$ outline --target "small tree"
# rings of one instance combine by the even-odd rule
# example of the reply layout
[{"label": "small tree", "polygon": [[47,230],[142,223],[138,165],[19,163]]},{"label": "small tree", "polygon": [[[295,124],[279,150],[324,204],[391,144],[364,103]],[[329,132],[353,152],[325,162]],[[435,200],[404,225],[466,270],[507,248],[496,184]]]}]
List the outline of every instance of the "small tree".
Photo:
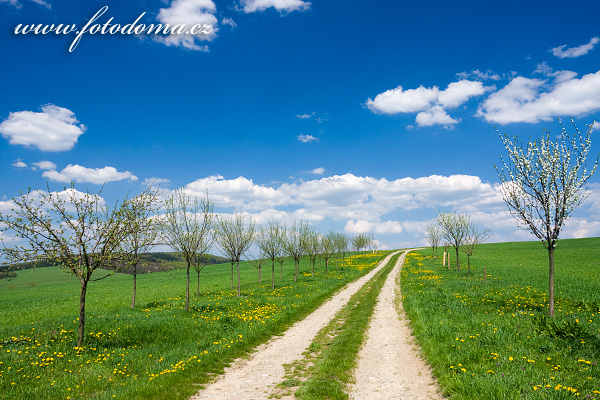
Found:
[{"label": "small tree", "polygon": [[335,241],[336,239],[336,232],[330,231],[325,235],[321,236],[321,242],[320,246],[321,248],[321,252],[320,257],[325,260],[325,272],[328,273],[328,264],[330,259],[332,258],[336,251]]},{"label": "small tree", "polygon": [[468,232],[464,240],[464,243],[461,249],[467,256],[468,266],[468,275],[472,274],[471,273],[470,269],[471,265],[470,262],[470,258],[473,254],[475,249],[492,235],[492,231],[488,229],[480,231],[472,224],[470,224]]},{"label": "small tree", "polygon": [[336,250],[338,253],[342,258],[342,266],[345,261],[345,255],[348,250],[348,246],[350,241],[350,239],[346,234],[342,233],[337,233],[335,237],[335,244]]},{"label": "small tree", "polygon": [[262,227],[257,238],[259,249],[271,260],[272,266],[272,289],[275,289],[275,261],[282,251],[282,236],[284,233],[282,226],[278,221],[271,220],[268,221],[266,226]]},{"label": "small tree", "polygon": [[496,168],[502,183],[501,187],[504,200],[519,226],[530,231],[540,240],[548,251],[549,267],[549,315],[554,317],[554,253],[561,228],[570,215],[586,199],[585,184],[595,171],[598,164],[598,156],[590,171],[586,167],[586,161],[591,145],[592,124],[588,126],[587,135],[583,137],[572,119],[571,121],[576,131],[572,138],[561,123],[561,135],[556,141],[552,140],[548,131],[538,140],[523,145],[516,136],[512,139],[506,135],[499,135],[508,153],[508,163],[502,158],[502,169]]},{"label": "small tree", "polygon": [[77,347],[83,346],[86,317],[85,309],[87,289],[90,282],[106,278],[109,274],[97,279],[92,279],[93,272],[100,267],[112,267],[118,263],[121,258],[120,244],[133,228],[122,205],[116,204],[112,209],[105,206],[100,194],[83,193],[76,190],[73,184],[62,192],[42,191],[29,191],[12,200],[14,205],[9,215],[0,214],[0,225],[4,231],[14,232],[14,236],[24,241],[23,245],[18,244],[9,248],[5,247],[1,251],[10,263],[45,261],[59,265],[65,272],[73,274],[79,279],[81,286],[79,308],[79,321]]},{"label": "small tree", "polygon": [[186,297],[185,310],[189,311],[190,268],[198,262],[200,257],[206,250],[211,242],[214,215],[213,210],[214,206],[208,197],[199,201],[196,197],[192,197],[183,189],[179,189],[165,200],[165,214],[160,217],[160,227],[163,242],[181,255],[186,264]]},{"label": "small tree", "polygon": [[467,214],[452,212],[440,212],[437,217],[438,224],[441,228],[445,238],[455,250],[456,256],[457,270],[460,271],[459,250],[463,244],[469,230],[470,223],[470,219]]},{"label": "small tree", "polygon": [[160,204],[158,200],[159,193],[149,188],[147,191],[125,202],[123,208],[130,225],[130,233],[121,241],[119,246],[122,253],[125,264],[132,267],[133,283],[131,308],[135,308],[137,277],[137,268],[144,255],[148,253],[152,248],[158,244],[159,232],[157,224],[157,219],[153,217]]},{"label": "small tree", "polygon": [[442,232],[438,224],[431,224],[427,226],[425,235],[432,248],[434,258],[436,254],[436,250],[439,246],[440,240],[441,242]]},{"label": "small tree", "polygon": [[227,216],[223,216],[218,219],[217,228],[217,241],[222,251],[232,262],[237,264],[237,296],[241,298],[241,287],[239,263],[243,254],[248,250],[255,238],[255,224],[251,218],[247,218],[241,211],[236,211],[232,217]]},{"label": "small tree", "polygon": [[296,283],[299,270],[299,263],[306,247],[304,243],[306,236],[307,224],[295,220],[291,227],[286,229],[286,234],[283,246],[284,251],[294,260],[295,272],[294,279]]},{"label": "small tree", "polygon": [[308,260],[312,263],[311,276],[314,277],[314,272],[316,260],[321,252],[321,246],[320,235],[311,227],[307,227],[304,242],[303,240],[304,252]]}]

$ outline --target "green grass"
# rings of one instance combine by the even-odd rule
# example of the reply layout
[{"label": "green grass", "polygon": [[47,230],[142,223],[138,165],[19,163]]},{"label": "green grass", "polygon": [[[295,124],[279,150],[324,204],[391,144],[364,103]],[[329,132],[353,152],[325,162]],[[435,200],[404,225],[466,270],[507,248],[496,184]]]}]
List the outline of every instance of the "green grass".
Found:
[{"label": "green grass", "polygon": [[[441,258],[433,259],[430,249],[409,255],[401,277],[404,306],[415,335],[445,394],[452,399],[529,399],[540,398],[565,399],[578,397],[592,399],[600,398],[600,267],[600,238],[560,241],[556,252],[555,283],[555,318],[545,318],[548,312],[548,267],[547,252],[540,242],[527,242],[481,245],[472,257],[473,275],[467,276],[465,256],[460,273],[442,266]],[[489,275],[486,282],[483,278],[484,265]]]},{"label": "green grass", "polygon": [[[257,270],[248,263],[242,263],[242,298],[229,288],[230,268],[228,264],[209,266],[201,273],[201,297],[191,299],[191,312],[184,312],[185,292],[185,270],[146,274],[138,276],[137,308],[130,309],[132,276],[118,274],[88,286],[85,347],[75,350],[80,282],[54,267],[21,271],[15,280],[0,283],[0,390],[3,398],[26,399],[86,398],[163,399],[183,399],[193,394],[215,374],[222,373],[224,367],[273,335],[281,333],[289,326],[315,309],[342,286],[367,272],[383,255],[382,251],[376,255],[355,258],[352,263],[341,268],[333,266],[328,274],[323,273],[323,265],[312,279],[305,261],[297,283],[293,281],[293,263],[285,262],[283,282],[276,265],[276,290],[270,290],[270,267],[263,267],[263,285],[257,284]],[[105,271],[97,271],[98,277],[104,276]]]}]

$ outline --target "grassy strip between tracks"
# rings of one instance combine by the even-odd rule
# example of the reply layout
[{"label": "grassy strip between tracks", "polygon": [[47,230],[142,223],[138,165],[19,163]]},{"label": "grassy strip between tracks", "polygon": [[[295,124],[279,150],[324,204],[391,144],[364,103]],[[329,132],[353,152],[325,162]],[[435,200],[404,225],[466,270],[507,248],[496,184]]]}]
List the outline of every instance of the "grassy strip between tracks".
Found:
[{"label": "grassy strip between tracks", "polygon": [[279,390],[271,396],[277,398],[290,394],[294,388],[299,387],[295,392],[296,397],[303,400],[314,399],[348,399],[347,386],[352,380],[352,373],[356,366],[356,359],[365,337],[378,296],[388,275],[395,265],[400,255],[399,252],[369,281],[351,297],[347,304],[316,337],[305,354],[305,358],[295,363],[286,366],[286,378],[279,386]]}]

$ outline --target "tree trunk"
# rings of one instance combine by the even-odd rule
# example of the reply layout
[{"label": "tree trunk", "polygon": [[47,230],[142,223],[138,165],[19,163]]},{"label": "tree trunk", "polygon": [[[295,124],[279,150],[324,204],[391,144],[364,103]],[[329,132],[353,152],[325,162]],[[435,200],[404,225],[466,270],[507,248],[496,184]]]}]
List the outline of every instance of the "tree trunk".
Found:
[{"label": "tree trunk", "polygon": [[298,268],[297,264],[298,262],[295,258],[294,262],[294,266],[295,272],[294,281],[297,282]]},{"label": "tree trunk", "polygon": [[135,307],[136,291],[136,286],[137,268],[137,264],[136,262],[133,266],[133,290],[131,307],[132,309]]},{"label": "tree trunk", "polygon": [[328,258],[324,261],[326,261],[325,266],[325,271],[327,274],[328,270],[328,263],[329,259]]},{"label": "tree trunk", "polygon": [[283,262],[281,262],[280,265],[280,271],[281,279],[283,279]]},{"label": "tree trunk", "polygon": [[200,271],[199,269],[195,272],[197,272],[197,287],[196,296],[198,297],[200,296],[199,289],[200,280],[199,275],[200,275]]},{"label": "tree trunk", "polygon": [[272,259],[272,289],[275,289],[275,274],[274,269],[275,271],[274,259]]},{"label": "tree trunk", "polygon": [[237,262],[237,279],[238,283],[237,294],[238,297],[241,297],[241,287],[240,274],[239,263],[239,259]]},{"label": "tree trunk", "polygon": [[484,277],[484,282],[486,282],[487,278],[486,268],[484,265],[484,271],[483,269]]},{"label": "tree trunk", "polygon": [[80,303],[79,312],[79,325],[78,334],[77,347],[82,347],[84,339],[85,325],[85,305],[86,295],[88,280],[85,277],[81,283]]},{"label": "tree trunk", "polygon": [[549,316],[554,318],[554,251],[553,247],[548,249],[549,255]]},{"label": "tree trunk", "polygon": [[260,286],[261,283],[261,278],[262,266],[259,266],[258,269],[258,282]]},{"label": "tree trunk", "polygon": [[189,290],[190,272],[190,265],[188,262],[186,274],[187,272],[186,281],[186,298],[185,311],[188,311],[189,307]]},{"label": "tree trunk", "polygon": [[456,258],[457,266],[457,270],[460,271],[460,267],[459,254],[459,248],[457,247],[455,248],[456,252]]},{"label": "tree trunk", "polygon": [[231,289],[233,289],[234,275],[234,262],[231,262]]},{"label": "tree trunk", "polygon": [[313,258],[312,263],[312,276],[314,279],[314,271],[315,265],[315,261]]},{"label": "tree trunk", "polygon": [[467,254],[468,262],[468,275],[471,275],[470,266],[470,256],[471,255]]}]

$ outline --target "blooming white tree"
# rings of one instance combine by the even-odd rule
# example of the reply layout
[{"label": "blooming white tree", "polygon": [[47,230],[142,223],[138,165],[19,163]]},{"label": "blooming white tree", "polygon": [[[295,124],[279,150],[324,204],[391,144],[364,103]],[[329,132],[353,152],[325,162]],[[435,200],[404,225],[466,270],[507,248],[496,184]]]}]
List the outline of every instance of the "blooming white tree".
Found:
[{"label": "blooming white tree", "polygon": [[437,216],[437,222],[441,228],[443,237],[455,250],[456,256],[457,270],[460,271],[459,250],[463,244],[469,232],[470,222],[469,216],[463,213],[458,213],[454,212],[440,212]]},{"label": "blooming white tree", "polygon": [[591,146],[592,124],[588,125],[587,134],[583,136],[571,118],[571,121],[576,131],[572,138],[559,120],[561,127],[561,135],[554,142],[547,130],[541,138],[523,145],[516,136],[512,139],[505,134],[500,136],[508,153],[508,161],[502,160],[502,167],[497,170],[501,180],[503,197],[511,213],[521,227],[531,231],[543,244],[548,251],[549,263],[549,315],[554,317],[554,253],[562,226],[572,213],[586,198],[585,185],[595,171],[598,164],[598,156],[590,170],[585,165]]},{"label": "blooming white tree", "polygon": [[439,225],[433,224],[431,224],[427,226],[425,235],[432,248],[433,252],[433,256],[435,257],[436,248],[438,248],[442,237],[441,227],[440,229]]}]

